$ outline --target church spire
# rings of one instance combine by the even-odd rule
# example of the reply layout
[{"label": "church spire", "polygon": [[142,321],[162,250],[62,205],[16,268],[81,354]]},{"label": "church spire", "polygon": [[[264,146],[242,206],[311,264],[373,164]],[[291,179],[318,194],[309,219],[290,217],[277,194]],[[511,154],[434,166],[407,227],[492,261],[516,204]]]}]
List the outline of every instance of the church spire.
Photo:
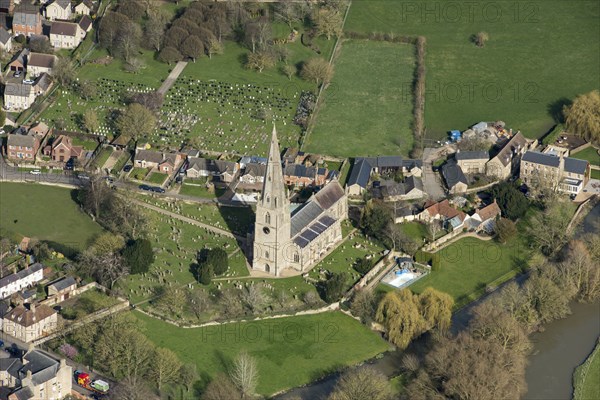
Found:
[{"label": "church spire", "polygon": [[287,202],[287,198],[283,175],[280,149],[275,124],[273,128],[267,165],[263,184],[262,201],[262,205],[266,207],[273,208],[283,207]]}]

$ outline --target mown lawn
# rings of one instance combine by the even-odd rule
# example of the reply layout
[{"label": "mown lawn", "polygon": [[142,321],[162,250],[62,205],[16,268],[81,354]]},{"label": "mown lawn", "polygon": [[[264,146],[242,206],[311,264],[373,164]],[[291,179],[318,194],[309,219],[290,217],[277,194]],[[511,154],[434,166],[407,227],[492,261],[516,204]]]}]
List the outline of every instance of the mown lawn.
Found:
[{"label": "mown lawn", "polygon": [[182,361],[196,364],[199,372],[213,377],[219,372],[225,372],[231,363],[240,352],[246,351],[257,360],[259,372],[257,392],[266,395],[308,383],[328,373],[347,365],[352,365],[373,357],[387,350],[389,346],[379,336],[357,321],[339,312],[331,312],[322,314],[224,325],[192,329],[182,329],[134,311],[135,316],[145,323],[145,334],[158,346],[168,348],[176,352]]},{"label": "mown lawn", "polygon": [[585,149],[576,153],[572,153],[570,156],[574,158],[590,161],[590,164],[600,166],[600,156],[598,153],[598,149],[597,149],[593,147],[589,147]]},{"label": "mown lawn", "polygon": [[600,179],[600,170],[591,169],[591,178],[594,179]]},{"label": "mown lawn", "polygon": [[102,168],[111,155],[113,151],[112,147],[106,147],[101,150],[95,158],[93,162],[96,167],[101,168]]},{"label": "mown lawn", "polygon": [[9,183],[0,183],[0,232],[13,235],[33,237],[56,244],[57,251],[63,248],[79,251],[86,248],[94,237],[102,232],[102,228],[81,211],[72,198],[72,190],[63,188],[35,184]]},{"label": "mown lawn", "polygon": [[574,377],[574,400],[595,400],[600,398],[600,340],[591,355],[587,358],[585,362],[575,370]]},{"label": "mown lawn", "polygon": [[413,138],[411,130],[413,99],[410,83],[415,69],[414,47],[412,45],[360,40],[347,40],[342,43],[341,50],[335,61],[335,74],[330,86],[325,90],[322,105],[317,117],[317,122],[305,143],[306,151],[346,157],[400,154],[407,156],[413,145]]},{"label": "mown lawn", "polygon": [[[445,137],[450,129],[464,129],[480,121],[504,120],[509,127],[521,130],[528,138],[540,137],[556,123],[552,116],[566,100],[600,87],[600,52],[598,52],[597,39],[600,35],[600,2],[577,0],[573,1],[549,0],[541,2],[518,2],[486,0],[473,3],[467,1],[445,2],[430,0],[407,2],[400,0],[354,0],[352,4],[344,29],[348,31],[394,33],[398,35],[423,35],[427,38],[426,61],[426,96],[425,119],[428,136],[433,139]],[[469,38],[480,31],[489,33],[489,40],[484,48],[477,48]],[[376,101],[381,93],[374,93],[364,99],[365,103]],[[411,74],[402,76],[403,82],[410,84],[413,78]]]},{"label": "mown lawn", "polygon": [[163,173],[153,172],[150,176],[145,179],[147,182],[159,185],[162,185],[168,177],[168,175]]},{"label": "mown lawn", "polygon": [[192,196],[204,198],[215,198],[220,196],[226,191],[223,189],[214,188],[209,190],[204,184],[191,184],[183,183],[180,189],[179,194]]}]

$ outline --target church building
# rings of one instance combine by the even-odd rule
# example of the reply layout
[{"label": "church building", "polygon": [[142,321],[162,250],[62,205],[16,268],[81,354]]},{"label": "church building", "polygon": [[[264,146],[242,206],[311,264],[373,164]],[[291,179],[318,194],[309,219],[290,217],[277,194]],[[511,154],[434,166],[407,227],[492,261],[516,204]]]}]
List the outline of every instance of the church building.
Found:
[{"label": "church building", "polygon": [[275,127],[272,136],[263,185],[262,197],[257,206],[254,232],[250,234],[248,243],[252,243],[251,256],[253,270],[266,272],[279,277],[284,269],[290,269],[300,272],[306,272],[319,262],[329,250],[337,246],[342,239],[341,222],[348,217],[347,197],[336,178],[322,188],[300,207],[291,212],[287,191],[285,186],[280,149]]}]

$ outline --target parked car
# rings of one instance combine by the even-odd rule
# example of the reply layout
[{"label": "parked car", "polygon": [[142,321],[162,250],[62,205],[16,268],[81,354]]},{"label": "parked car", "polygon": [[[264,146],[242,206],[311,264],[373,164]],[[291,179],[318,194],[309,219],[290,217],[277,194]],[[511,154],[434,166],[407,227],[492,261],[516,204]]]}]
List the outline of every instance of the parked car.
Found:
[{"label": "parked car", "polygon": [[90,180],[90,177],[88,175],[84,174],[78,174],[77,177],[78,179],[83,180]]},{"label": "parked car", "polygon": [[4,347],[4,343],[1,339],[0,341],[0,348],[3,348]]},{"label": "parked car", "polygon": [[149,191],[153,189],[148,185],[142,184],[143,185],[139,185],[139,189],[146,191]]},{"label": "parked car", "polygon": [[20,71],[14,71],[16,72],[12,75],[16,78],[20,77],[22,72]]},{"label": "parked car", "polygon": [[23,82],[23,84],[28,84],[30,85],[34,83],[34,80],[29,79],[25,79],[21,82]]},{"label": "parked car", "polygon": [[74,168],[74,161],[73,159],[69,159],[66,163],[64,169],[67,170],[73,170]]},{"label": "parked car", "polygon": [[133,168],[133,166],[131,165],[126,165],[123,169],[124,172],[130,172]]},{"label": "parked car", "polygon": [[164,189],[160,187],[151,187],[150,190],[154,191],[152,192],[161,193],[165,193],[165,189]]},{"label": "parked car", "polygon": [[33,175],[40,175],[41,173],[42,172],[38,169],[33,169],[35,170],[31,170],[29,173]]}]

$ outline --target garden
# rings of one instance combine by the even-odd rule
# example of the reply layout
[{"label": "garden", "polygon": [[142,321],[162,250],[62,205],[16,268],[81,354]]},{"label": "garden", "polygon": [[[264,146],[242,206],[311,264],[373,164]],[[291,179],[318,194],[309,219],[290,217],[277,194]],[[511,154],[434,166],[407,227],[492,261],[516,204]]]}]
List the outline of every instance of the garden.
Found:
[{"label": "garden", "polygon": [[402,154],[407,157],[413,145],[412,122],[413,96],[412,91],[412,82],[415,68],[414,45],[362,40],[346,40],[341,43],[340,54],[335,57],[335,74],[331,83],[323,93],[322,103],[317,115],[316,123],[306,140],[304,147],[306,151],[344,157]]}]

